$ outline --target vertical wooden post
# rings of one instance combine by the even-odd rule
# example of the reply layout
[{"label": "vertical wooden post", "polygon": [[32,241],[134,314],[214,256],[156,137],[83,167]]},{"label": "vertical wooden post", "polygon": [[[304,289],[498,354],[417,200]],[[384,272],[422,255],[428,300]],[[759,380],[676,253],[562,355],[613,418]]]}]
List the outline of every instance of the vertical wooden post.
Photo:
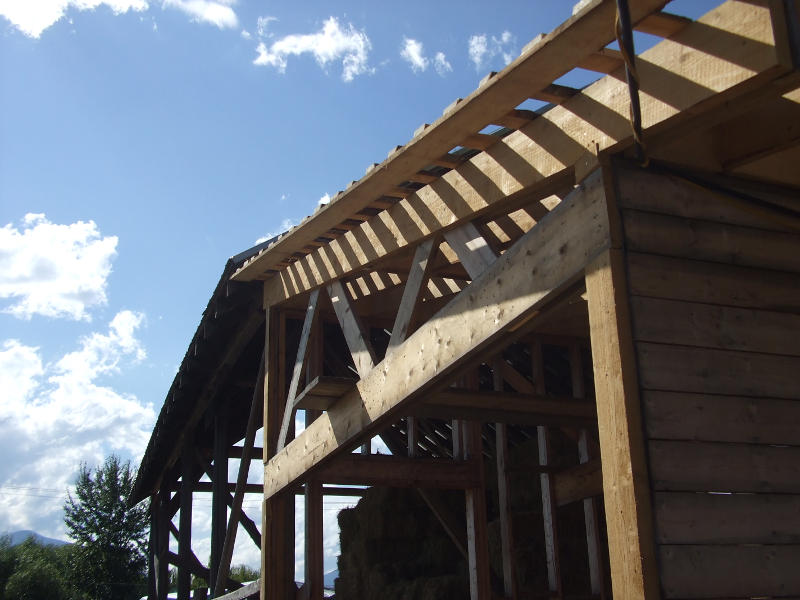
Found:
[{"label": "vertical wooden post", "polygon": [[[516,599],[518,595],[516,573],[514,561],[511,506],[509,488],[509,479],[506,470],[508,447],[507,428],[505,423],[495,423],[496,451],[496,463],[498,483],[498,508],[500,519],[501,549],[502,556],[504,595],[508,598]],[[504,387],[500,362],[503,358],[499,356],[493,367],[493,386],[496,391],[503,391]]]},{"label": "vertical wooden post", "polygon": [[[594,498],[585,498],[583,502],[591,591],[594,596],[598,596],[603,600],[606,596],[606,590],[602,557],[602,551],[598,527],[598,500]],[[570,345],[570,362],[572,385],[572,396],[577,399],[585,399],[585,391],[581,349],[577,342]],[[587,429],[582,429],[579,433],[578,445],[579,449],[579,460],[582,465],[586,463],[593,457],[593,450]]]},{"label": "vertical wooden post", "polygon": [[209,566],[210,572],[208,584],[211,590],[216,590],[216,582],[226,534],[228,489],[227,422],[227,415],[223,407],[219,407],[214,423],[213,468],[212,496],[211,535],[211,548]]},{"label": "vertical wooden post", "polygon": [[169,581],[168,568],[168,560],[167,556],[169,549],[169,524],[171,517],[167,513],[166,507],[170,498],[170,493],[166,490],[162,488],[155,497],[156,503],[156,512],[155,516],[157,529],[156,532],[156,545],[154,555],[154,567],[155,575],[154,579],[155,587],[155,596],[156,600],[166,600],[168,592]]},{"label": "vertical wooden post", "polygon": [[[540,474],[540,479],[545,546],[548,577],[548,590],[561,599],[563,594],[558,551],[558,536],[556,516],[557,506],[552,487],[552,474],[543,470]],[[531,345],[532,370],[536,394],[544,395],[546,391],[541,342],[537,338]],[[538,458],[540,466],[547,467],[550,463],[550,446],[549,433],[546,426],[537,426]]]},{"label": "vertical wooden post", "polygon": [[465,490],[469,578],[470,596],[471,600],[491,600],[491,575],[488,552],[488,533],[482,449],[481,428],[481,422],[466,422],[462,430],[464,435],[464,459],[475,461],[475,466],[480,472],[479,479],[482,484],[478,487]]},{"label": "vertical wooden post", "polygon": [[[294,600],[294,494],[283,492],[264,501],[262,516],[262,582],[260,596],[261,600]],[[266,310],[264,394],[264,428],[263,459],[265,464],[275,455],[282,420],[286,387],[285,366],[285,318],[280,312],[267,306]]]},{"label": "vertical wooden post", "polygon": [[637,371],[631,331],[623,250],[613,248],[604,252],[586,267],[586,282],[598,419],[598,423],[613,597],[657,600],[660,596],[652,522],[652,509],[643,437]]},{"label": "vertical wooden post", "polygon": [[[478,471],[479,486],[465,490],[467,545],[470,596],[471,600],[491,600],[491,574],[488,550],[488,530],[486,500],[485,473],[483,458],[482,426],[480,422],[453,420],[453,459],[471,460]],[[479,386],[477,370],[470,372],[463,377],[462,385],[476,390]]]},{"label": "vertical wooden post", "polygon": [[149,512],[150,514],[150,529],[147,570],[148,588],[147,596],[148,600],[157,600],[157,586],[158,542],[158,494],[152,494],[150,500]]},{"label": "vertical wooden post", "polygon": [[305,489],[305,557],[304,565],[305,575],[305,585],[308,593],[307,600],[322,600],[324,583],[323,508],[323,495],[322,484],[318,481],[313,479],[307,482]]},{"label": "vertical wooden post", "polygon": [[412,458],[417,455],[417,448],[419,433],[419,427],[416,418],[412,416],[406,416],[407,449],[408,457]]},{"label": "vertical wooden post", "polygon": [[193,482],[194,474],[194,451],[192,446],[193,442],[192,436],[188,435],[185,440],[181,458],[182,464],[182,479],[180,493],[179,533],[178,548],[179,563],[178,568],[178,583],[177,594],[178,600],[189,600],[191,580],[191,573],[189,567],[191,560],[192,552],[191,547],[192,533],[191,529],[192,521]]}]

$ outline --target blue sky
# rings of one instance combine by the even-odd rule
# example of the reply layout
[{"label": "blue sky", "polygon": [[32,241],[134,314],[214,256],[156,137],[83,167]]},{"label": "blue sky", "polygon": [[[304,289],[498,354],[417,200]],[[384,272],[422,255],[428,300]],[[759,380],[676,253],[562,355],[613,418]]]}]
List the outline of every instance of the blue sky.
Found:
[{"label": "blue sky", "polygon": [[[344,188],[397,145],[405,143],[421,123],[433,121],[454,99],[468,95],[489,71],[502,69],[537,33],[550,31],[571,14],[571,3],[560,0],[515,1],[500,4],[360,1],[286,3],[237,0],[0,0],[0,384],[3,396],[0,407],[0,530],[33,529],[52,537],[65,537],[60,506],[82,460],[97,465],[111,451],[136,461],[144,449],[161,403],[227,258],[311,214],[321,198]],[[236,549],[238,559],[257,564],[257,551]],[[691,13],[710,2],[682,2]],[[197,523],[201,550],[208,525]],[[258,501],[248,506],[257,517]],[[330,522],[338,505],[329,505]]]}]

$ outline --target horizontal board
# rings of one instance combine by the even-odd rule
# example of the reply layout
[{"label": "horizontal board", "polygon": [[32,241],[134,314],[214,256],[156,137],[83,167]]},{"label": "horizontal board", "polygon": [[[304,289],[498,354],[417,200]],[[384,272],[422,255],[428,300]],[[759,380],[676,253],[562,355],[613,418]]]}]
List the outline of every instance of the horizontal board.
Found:
[{"label": "horizontal board", "polygon": [[659,548],[662,589],[666,598],[743,598],[770,596],[787,596],[800,594],[800,545],[754,546],[698,546],[664,545]]},{"label": "horizontal board", "polygon": [[657,542],[663,544],[800,544],[800,495],[776,494],[718,494],[694,493],[657,492],[654,496],[654,508]]},{"label": "horizontal board", "polygon": [[[756,203],[740,200],[731,195],[709,189],[686,180],[676,175],[661,175],[639,169],[618,171],[619,202],[622,208],[629,208],[716,222],[747,226],[774,231],[797,231],[774,211],[762,208]],[[797,205],[797,201],[792,202],[787,197],[786,202]],[[777,198],[770,198],[774,203]]]},{"label": "horizontal board", "polygon": [[631,210],[623,210],[623,219],[627,249],[632,251],[710,261],[759,268],[763,268],[794,272],[800,272],[800,235],[739,226]]},{"label": "horizontal board", "polygon": [[640,383],[643,389],[763,397],[761,396],[792,399],[800,396],[800,387],[798,377],[800,373],[800,357],[668,345],[637,341],[636,348],[639,364]]},{"label": "horizontal board", "polygon": [[648,444],[651,482],[655,491],[742,492],[787,493],[800,494],[800,446],[774,446],[704,442],[651,440]]},{"label": "horizontal board", "polygon": [[650,438],[680,440],[800,445],[800,401],[794,400],[685,393],[681,392],[645,391],[641,394],[646,435]]},{"label": "horizontal board", "polygon": [[630,294],[678,300],[786,312],[800,313],[800,274],[790,273],[663,256],[627,252]]},{"label": "horizontal board", "polygon": [[800,356],[800,314],[784,313],[645,297],[633,296],[631,300],[631,312],[633,324],[633,335],[636,340],[703,347]]}]

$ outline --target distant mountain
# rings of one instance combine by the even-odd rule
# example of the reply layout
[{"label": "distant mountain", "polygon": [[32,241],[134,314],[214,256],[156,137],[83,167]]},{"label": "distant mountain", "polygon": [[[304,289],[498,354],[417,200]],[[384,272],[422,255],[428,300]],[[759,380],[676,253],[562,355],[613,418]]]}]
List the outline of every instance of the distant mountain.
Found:
[{"label": "distant mountain", "polygon": [[329,589],[333,589],[335,580],[338,577],[339,573],[337,569],[336,569],[324,574],[324,588]]},{"label": "distant mountain", "polygon": [[22,543],[32,536],[36,542],[43,545],[58,546],[67,545],[68,542],[46,537],[30,530],[21,530],[6,534],[11,538],[11,546],[15,546]]}]

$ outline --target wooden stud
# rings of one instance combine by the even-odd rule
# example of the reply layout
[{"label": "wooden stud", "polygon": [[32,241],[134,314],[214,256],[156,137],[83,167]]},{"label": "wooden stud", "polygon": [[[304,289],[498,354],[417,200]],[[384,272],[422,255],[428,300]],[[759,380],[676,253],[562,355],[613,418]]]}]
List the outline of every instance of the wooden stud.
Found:
[{"label": "wooden stud", "polygon": [[659,598],[659,584],[652,527],[652,509],[641,421],[636,362],[631,334],[623,251],[611,248],[597,257],[586,269],[586,280],[600,443],[612,589],[613,597],[624,598],[635,597],[647,600]]},{"label": "wooden stud", "polygon": [[[548,590],[559,598],[563,596],[562,582],[560,572],[557,520],[556,512],[557,506],[551,473],[543,470],[540,474],[541,495],[548,582]],[[537,393],[542,394],[546,392],[542,351],[542,343],[538,340],[534,340],[531,344],[531,357],[534,386]],[[539,425],[537,429],[538,457],[539,466],[547,468],[550,464],[550,446],[549,433],[546,426]]]},{"label": "wooden stud", "polygon": [[[592,497],[584,497],[583,502],[591,591],[593,595],[598,596],[603,600],[606,596],[606,587],[604,581],[604,570],[602,562],[603,557],[598,525],[598,501]],[[570,346],[570,365],[573,397],[579,400],[586,398],[582,360],[582,349],[580,343],[574,342]],[[578,447],[579,451],[579,460],[581,464],[588,464],[593,458],[593,450],[587,429],[581,429],[579,433]],[[557,493],[557,500],[561,499]]]},{"label": "wooden stud", "polygon": [[475,279],[493,263],[497,257],[486,241],[473,223],[466,223],[460,228],[448,231],[444,235],[445,239],[471,278]]},{"label": "wooden stud", "polygon": [[354,311],[348,295],[340,281],[334,281],[328,287],[328,292],[335,312],[354,362],[358,374],[362,379],[374,366],[376,357],[364,327],[358,316]]},{"label": "wooden stud", "polygon": [[228,458],[227,453],[228,439],[228,416],[224,410],[224,406],[219,406],[217,415],[214,420],[213,458],[212,486],[211,547],[209,563],[210,579],[207,583],[212,590],[216,589],[226,535],[227,507],[224,496],[228,495]]},{"label": "wooden stud", "polygon": [[180,564],[178,568],[177,594],[178,600],[189,600],[190,595],[191,573],[188,567],[189,560],[192,553],[191,545],[192,541],[192,491],[194,479],[194,462],[192,450],[192,436],[190,435],[185,438],[181,462],[181,476],[179,529],[178,554]]},{"label": "wooden stud", "polygon": [[[506,468],[508,449],[507,429],[505,423],[495,423],[496,445],[496,463],[498,482],[498,509],[500,520],[501,548],[502,558],[504,590],[506,598],[518,599],[518,592],[516,572],[514,561],[514,548],[512,518],[512,509],[510,500],[509,479]],[[493,386],[496,391],[503,392],[504,386],[500,365],[505,363],[501,355],[493,364]]]},{"label": "wooden stud", "polygon": [[420,294],[427,279],[428,272],[434,250],[434,239],[429,239],[420,244],[415,251],[409,274],[388,344],[387,353],[404,341],[408,334],[420,296]]},{"label": "wooden stud", "polygon": [[310,347],[309,342],[319,303],[319,290],[313,290],[310,295],[294,365],[293,372],[285,407],[277,444],[278,451],[285,446],[288,432],[294,415],[294,403],[307,353]]}]

